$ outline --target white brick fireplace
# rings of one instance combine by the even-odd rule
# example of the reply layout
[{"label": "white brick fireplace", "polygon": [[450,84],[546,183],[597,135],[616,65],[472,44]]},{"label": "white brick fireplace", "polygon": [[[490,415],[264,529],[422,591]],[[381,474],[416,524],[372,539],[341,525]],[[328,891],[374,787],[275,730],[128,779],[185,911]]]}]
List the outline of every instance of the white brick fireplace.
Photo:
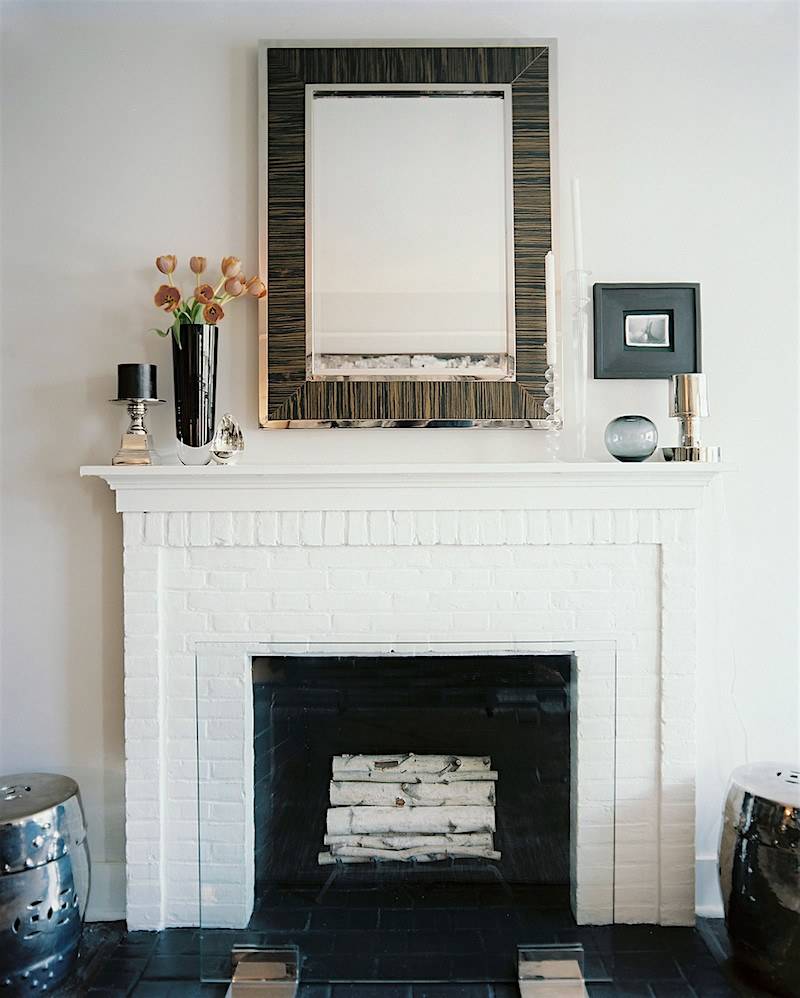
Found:
[{"label": "white brick fireplace", "polygon": [[[252,891],[252,766],[250,655],[258,648],[306,643],[315,652],[350,642],[379,654],[404,641],[423,651],[451,641],[471,650],[551,643],[575,651],[577,703],[573,733],[572,899],[576,917],[583,922],[637,921],[688,924],[694,920],[695,677],[698,655],[700,545],[706,494],[718,466],[585,464],[232,468],[84,468],[81,473],[102,476],[115,491],[124,526],[127,919],[131,929],[198,924],[195,652],[203,656],[203,680],[220,680],[199,688],[202,701],[224,706],[210,716],[201,779],[228,783],[227,797],[202,800],[205,817],[229,820],[231,850],[206,855],[220,925],[246,922]],[[209,657],[207,644],[221,642],[228,651]]]}]

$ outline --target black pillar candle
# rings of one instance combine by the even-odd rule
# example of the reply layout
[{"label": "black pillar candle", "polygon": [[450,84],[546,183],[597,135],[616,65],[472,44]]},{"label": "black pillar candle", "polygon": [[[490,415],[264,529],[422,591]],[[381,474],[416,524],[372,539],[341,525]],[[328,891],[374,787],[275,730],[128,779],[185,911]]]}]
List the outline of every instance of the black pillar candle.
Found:
[{"label": "black pillar candle", "polygon": [[122,399],[157,399],[157,366],[152,364],[118,364],[118,389],[117,398]]}]

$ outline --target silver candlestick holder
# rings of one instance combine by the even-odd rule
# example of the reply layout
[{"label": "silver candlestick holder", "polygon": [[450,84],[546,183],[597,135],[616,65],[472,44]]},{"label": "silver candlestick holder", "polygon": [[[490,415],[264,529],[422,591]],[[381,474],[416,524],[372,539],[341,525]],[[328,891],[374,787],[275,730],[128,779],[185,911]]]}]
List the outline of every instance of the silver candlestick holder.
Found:
[{"label": "silver candlestick holder", "polygon": [[164,400],[149,398],[110,399],[113,404],[126,406],[130,421],[127,431],[122,435],[120,448],[112,460],[112,465],[151,465],[156,463],[156,456],[150,435],[146,428],[144,420],[147,413],[148,407],[164,404]]},{"label": "silver candlestick holder", "polygon": [[663,452],[666,461],[685,462],[702,462],[715,463],[720,461],[720,447],[702,445],[700,439],[700,419],[709,415],[707,387],[705,375],[698,373],[673,375],[671,379],[669,410],[670,416],[678,418],[680,422],[679,444],[675,447],[664,447]]}]

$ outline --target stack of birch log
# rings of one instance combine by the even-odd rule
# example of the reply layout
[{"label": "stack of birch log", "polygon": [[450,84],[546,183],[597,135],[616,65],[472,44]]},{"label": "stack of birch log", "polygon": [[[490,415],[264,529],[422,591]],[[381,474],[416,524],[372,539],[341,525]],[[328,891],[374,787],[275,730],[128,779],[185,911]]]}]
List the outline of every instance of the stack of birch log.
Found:
[{"label": "stack of birch log", "polygon": [[491,769],[491,758],[448,755],[409,755],[343,755],[334,757],[324,844],[327,848],[319,854],[319,865],[380,861],[433,862],[456,858],[500,859],[502,854],[494,849],[496,784],[498,773]]}]

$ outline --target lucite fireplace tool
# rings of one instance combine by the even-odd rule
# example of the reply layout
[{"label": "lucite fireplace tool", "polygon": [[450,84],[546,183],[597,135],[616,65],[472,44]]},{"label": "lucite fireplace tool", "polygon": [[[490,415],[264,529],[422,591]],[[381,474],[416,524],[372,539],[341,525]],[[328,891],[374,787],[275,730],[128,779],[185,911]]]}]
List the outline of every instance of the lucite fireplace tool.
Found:
[{"label": "lucite fireplace tool", "polygon": [[700,419],[709,415],[707,387],[705,375],[697,373],[672,375],[670,386],[669,414],[680,420],[679,446],[662,448],[665,461],[686,462],[702,462],[715,463],[720,461],[720,447],[702,445],[700,439]]},{"label": "lucite fireplace tool", "polygon": [[145,426],[144,421],[149,406],[159,405],[165,402],[157,397],[157,365],[141,364],[119,364],[118,369],[118,389],[117,398],[110,400],[113,404],[126,405],[130,421],[129,427],[122,437],[120,448],[112,460],[112,465],[150,465],[157,462],[151,438]]},{"label": "lucite fireplace tool", "polygon": [[584,950],[582,944],[568,944],[540,945],[521,945],[517,947],[518,963],[518,985],[521,998],[584,998],[587,994],[584,972]]},{"label": "lucite fireplace tool", "polygon": [[232,972],[231,983],[225,998],[295,998],[298,989],[300,958],[299,947],[293,946],[280,948],[236,946],[231,951]]}]

